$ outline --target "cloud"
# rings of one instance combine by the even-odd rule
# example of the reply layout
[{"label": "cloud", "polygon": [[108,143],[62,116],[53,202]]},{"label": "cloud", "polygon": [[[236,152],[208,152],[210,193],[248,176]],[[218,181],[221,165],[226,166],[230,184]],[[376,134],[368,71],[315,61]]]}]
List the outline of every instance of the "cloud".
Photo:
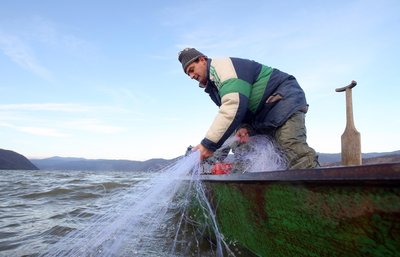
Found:
[{"label": "cloud", "polygon": [[23,40],[16,36],[7,34],[1,31],[0,32],[0,50],[14,62],[23,68],[31,72],[44,79],[48,80],[52,80],[52,73],[45,67],[39,63],[30,47]]},{"label": "cloud", "polygon": [[72,129],[94,133],[105,134],[112,134],[119,133],[125,131],[126,131],[126,129],[122,127],[111,125],[107,125],[96,119],[79,119],[77,120],[65,122],[65,124],[64,125],[70,129]]},{"label": "cloud", "polygon": [[65,50],[80,55],[86,55],[94,50],[95,48],[92,44],[87,41],[72,34],[67,33],[63,33],[62,28],[57,24],[51,20],[45,18],[40,16],[36,16],[31,19],[29,26],[29,30],[25,32],[32,41],[37,41],[42,43],[46,45]]},{"label": "cloud", "polygon": [[93,105],[82,104],[76,103],[42,103],[36,104],[6,104],[0,105],[0,111],[23,111],[27,112],[38,111],[63,112],[75,113],[80,112],[78,113],[89,112],[125,112],[125,110],[121,108],[105,106]]},{"label": "cloud", "polygon": [[[126,110],[116,107],[103,106],[72,103],[61,104],[51,103],[45,103],[41,104],[6,104],[0,105],[0,127],[7,127],[22,132],[36,135],[56,137],[62,137],[71,136],[81,132],[87,132],[99,134],[111,134],[120,133],[127,130],[126,128],[107,124],[111,116],[112,120],[120,114],[125,114]],[[82,117],[90,117],[88,118],[80,118]]]},{"label": "cloud", "polygon": [[26,126],[28,127],[16,127],[17,130],[27,133],[35,135],[51,137],[65,137],[69,136],[68,134],[64,133],[52,128],[38,127],[32,127]]},{"label": "cloud", "polygon": [[182,120],[182,118],[176,117],[161,117],[160,120],[169,122],[173,121],[171,122],[180,121]]},{"label": "cloud", "polygon": [[68,137],[69,135],[58,130],[53,128],[44,127],[24,126],[18,126],[7,123],[0,123],[0,127],[6,127],[11,128],[18,131],[38,136],[55,137]]},{"label": "cloud", "polygon": [[19,24],[15,27],[5,27],[0,30],[0,52],[2,52],[12,61],[21,67],[46,80],[51,81],[53,80],[54,75],[50,69],[41,63],[36,55],[61,55],[66,53],[81,57],[86,57],[93,53],[96,48],[90,43],[85,40],[68,33],[63,33],[57,24],[49,20],[39,16],[35,16],[13,21],[13,24]]}]

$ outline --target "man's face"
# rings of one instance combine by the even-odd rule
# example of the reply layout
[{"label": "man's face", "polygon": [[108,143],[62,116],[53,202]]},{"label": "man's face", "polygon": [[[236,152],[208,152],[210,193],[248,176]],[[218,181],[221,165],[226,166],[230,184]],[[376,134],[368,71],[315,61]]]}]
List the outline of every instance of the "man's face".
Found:
[{"label": "man's face", "polygon": [[186,72],[189,77],[196,80],[203,85],[206,85],[207,81],[207,61],[204,57],[200,57],[199,60],[192,63],[186,68]]}]

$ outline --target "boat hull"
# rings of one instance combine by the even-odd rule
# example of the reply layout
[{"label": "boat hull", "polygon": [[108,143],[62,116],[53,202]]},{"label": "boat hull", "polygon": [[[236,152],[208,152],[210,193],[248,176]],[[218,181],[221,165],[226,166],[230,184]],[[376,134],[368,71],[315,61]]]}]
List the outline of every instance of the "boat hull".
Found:
[{"label": "boat hull", "polygon": [[259,256],[398,256],[400,252],[400,164],[385,164],[381,165],[330,168],[324,169],[269,172],[226,175],[203,176],[202,181],[208,199],[216,215],[216,220],[220,231],[227,241],[237,243]]}]

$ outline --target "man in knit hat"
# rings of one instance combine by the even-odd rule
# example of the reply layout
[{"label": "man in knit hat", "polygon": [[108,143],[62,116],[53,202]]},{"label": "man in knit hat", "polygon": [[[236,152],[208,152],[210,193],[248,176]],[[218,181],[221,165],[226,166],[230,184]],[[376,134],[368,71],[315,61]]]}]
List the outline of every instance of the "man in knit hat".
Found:
[{"label": "man in knit hat", "polygon": [[306,142],[305,114],[308,108],[304,92],[293,76],[276,69],[251,60],[231,57],[219,58],[210,58],[194,48],[186,48],[180,52],[178,58],[185,73],[192,79],[198,80],[199,84],[219,108],[219,111],[201,143],[192,149],[200,151],[200,155],[202,160],[212,156],[215,151],[220,148],[227,138],[243,123],[248,123],[260,134],[267,134],[273,137],[280,148],[285,154],[289,169],[315,168],[319,166],[316,153]]}]

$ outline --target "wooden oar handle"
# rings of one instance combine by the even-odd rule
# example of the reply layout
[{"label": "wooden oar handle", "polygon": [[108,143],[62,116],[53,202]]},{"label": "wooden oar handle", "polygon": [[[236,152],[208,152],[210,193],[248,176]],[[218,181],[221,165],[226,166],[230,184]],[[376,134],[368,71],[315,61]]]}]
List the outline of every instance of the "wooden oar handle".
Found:
[{"label": "wooden oar handle", "polygon": [[334,91],[338,92],[342,92],[347,90],[345,89],[350,89],[356,86],[357,84],[357,82],[353,80],[352,81],[349,85],[348,85],[344,87],[340,88],[338,88]]}]

